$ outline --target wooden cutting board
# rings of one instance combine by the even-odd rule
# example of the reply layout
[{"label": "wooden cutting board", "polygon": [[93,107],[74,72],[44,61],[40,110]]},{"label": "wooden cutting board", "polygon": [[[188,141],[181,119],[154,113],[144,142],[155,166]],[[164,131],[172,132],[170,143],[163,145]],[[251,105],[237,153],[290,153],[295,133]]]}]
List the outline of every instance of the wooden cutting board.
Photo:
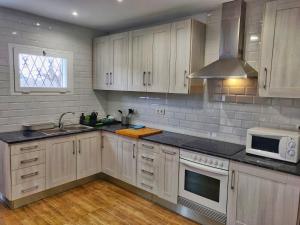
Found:
[{"label": "wooden cutting board", "polygon": [[130,128],[128,129],[123,129],[117,130],[114,132],[120,135],[126,136],[134,138],[139,138],[151,135],[157,134],[162,132],[162,130],[151,128],[132,129],[131,129]]}]

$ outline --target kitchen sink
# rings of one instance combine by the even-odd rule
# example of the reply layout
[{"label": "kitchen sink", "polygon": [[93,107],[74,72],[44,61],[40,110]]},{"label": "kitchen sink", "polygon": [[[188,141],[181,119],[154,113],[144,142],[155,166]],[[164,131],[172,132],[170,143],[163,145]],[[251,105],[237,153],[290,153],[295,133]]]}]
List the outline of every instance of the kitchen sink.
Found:
[{"label": "kitchen sink", "polygon": [[41,130],[41,132],[47,135],[52,135],[59,134],[70,133],[78,131],[83,131],[91,129],[93,129],[94,128],[78,124],[74,124],[76,125],[67,125],[62,129],[57,127],[55,128],[45,130]]}]

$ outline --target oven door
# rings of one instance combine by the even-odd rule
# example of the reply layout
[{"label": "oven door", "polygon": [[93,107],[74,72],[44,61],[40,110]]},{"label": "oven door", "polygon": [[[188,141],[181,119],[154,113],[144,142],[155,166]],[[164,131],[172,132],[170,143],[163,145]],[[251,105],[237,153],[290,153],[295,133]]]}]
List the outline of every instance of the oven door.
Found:
[{"label": "oven door", "polygon": [[179,196],[183,197],[187,199],[222,213],[226,214],[227,197],[228,179],[228,171],[219,169],[196,163],[184,159],[180,159],[179,189]]}]

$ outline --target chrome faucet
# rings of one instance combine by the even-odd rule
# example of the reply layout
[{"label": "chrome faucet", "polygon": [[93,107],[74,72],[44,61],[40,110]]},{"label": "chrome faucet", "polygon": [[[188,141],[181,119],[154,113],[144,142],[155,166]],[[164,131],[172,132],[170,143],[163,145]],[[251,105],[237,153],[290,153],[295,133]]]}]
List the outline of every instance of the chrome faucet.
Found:
[{"label": "chrome faucet", "polygon": [[62,121],[63,117],[67,114],[71,114],[75,115],[75,112],[65,112],[64,114],[63,112],[59,118],[58,126],[60,130],[63,130],[64,129],[64,125]]}]

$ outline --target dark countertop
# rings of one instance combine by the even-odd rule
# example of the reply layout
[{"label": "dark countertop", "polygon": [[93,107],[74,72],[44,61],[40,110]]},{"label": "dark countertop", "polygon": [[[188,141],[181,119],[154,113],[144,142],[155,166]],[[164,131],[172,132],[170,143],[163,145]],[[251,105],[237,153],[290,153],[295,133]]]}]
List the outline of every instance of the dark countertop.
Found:
[{"label": "dark countertop", "polygon": [[[300,176],[300,163],[296,164],[290,163],[262,157],[246,154],[245,150],[245,146],[233,144],[226,142],[218,141],[211,139],[197,137],[188,135],[165,131],[162,132],[162,133],[141,138],[143,140],[149,141],[174,147],[187,149],[188,150],[202,153],[220,157],[239,162],[244,163],[264,168],[282,172],[298,176]],[[62,133],[53,135],[47,135],[40,132],[25,132],[20,131],[0,133],[0,140],[9,144],[12,144],[29,141],[39,140],[47,138],[70,135],[94,131],[101,130],[114,133],[116,130],[124,128],[129,128],[120,124],[116,124],[112,125],[107,125],[100,128],[92,128],[88,130],[70,132],[66,133]],[[241,151],[233,155],[229,154],[221,154],[217,151],[209,151],[209,149],[220,148],[220,144],[224,148],[223,151],[229,151],[233,148],[240,148]],[[190,148],[185,145],[188,143],[196,142],[200,140],[205,148]]]}]

